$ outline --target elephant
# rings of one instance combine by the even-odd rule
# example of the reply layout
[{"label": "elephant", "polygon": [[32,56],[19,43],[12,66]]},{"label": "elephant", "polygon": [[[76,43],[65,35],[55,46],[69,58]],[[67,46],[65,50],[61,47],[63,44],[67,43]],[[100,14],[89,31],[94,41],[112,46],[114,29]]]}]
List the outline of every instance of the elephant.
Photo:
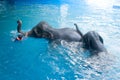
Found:
[{"label": "elephant", "polygon": [[81,41],[83,45],[82,46],[83,48],[89,50],[90,51],[92,55],[96,55],[100,53],[101,52],[109,53],[107,51],[107,50],[104,45],[103,38],[95,31],[90,31],[83,35],[82,33],[78,28],[77,24],[74,24],[76,27],[78,31],[81,36],[82,37],[80,41]]},{"label": "elephant", "polygon": [[[80,32],[78,28],[77,27],[76,25],[76,30],[71,28],[65,28],[57,29],[50,26],[47,22],[43,21],[40,22],[29,31],[25,33],[21,32],[23,34],[26,36],[31,37],[40,38],[44,38],[50,40],[48,41],[59,40],[64,40],[69,42],[72,41],[79,42],[81,39],[81,35],[78,33]],[[18,26],[22,26],[20,25],[18,24]],[[22,30],[18,30],[19,32]],[[18,29],[20,29],[19,27]]]},{"label": "elephant", "polygon": [[95,31],[90,31],[88,32],[84,35],[82,39],[83,39],[84,47],[84,48],[89,50],[92,54],[93,55],[97,54],[101,52],[103,52],[107,53],[107,51],[104,45],[103,38]]}]

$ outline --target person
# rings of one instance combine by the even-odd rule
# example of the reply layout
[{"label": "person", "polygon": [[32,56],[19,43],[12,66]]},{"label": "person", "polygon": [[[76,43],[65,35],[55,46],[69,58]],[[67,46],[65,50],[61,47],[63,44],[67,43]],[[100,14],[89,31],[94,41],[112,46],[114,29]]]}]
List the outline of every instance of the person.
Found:
[{"label": "person", "polygon": [[23,33],[21,29],[22,25],[22,21],[21,20],[17,20],[17,25],[18,23],[17,27],[17,31],[19,34],[15,39],[15,41],[21,41],[25,35],[24,31]]},{"label": "person", "polygon": [[23,35],[19,34],[21,35],[18,35],[15,39],[15,41],[21,41],[23,39]]},{"label": "person", "polygon": [[22,26],[22,20],[17,20],[17,25],[18,23],[17,28],[17,32],[26,37],[29,35],[27,34],[31,32],[22,32],[21,28]]}]

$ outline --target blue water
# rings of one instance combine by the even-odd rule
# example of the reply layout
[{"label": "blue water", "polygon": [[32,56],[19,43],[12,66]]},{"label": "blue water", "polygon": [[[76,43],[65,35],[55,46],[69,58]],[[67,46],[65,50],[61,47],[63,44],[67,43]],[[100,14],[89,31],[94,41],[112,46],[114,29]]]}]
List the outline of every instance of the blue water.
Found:
[{"label": "blue water", "polygon": [[[45,0],[8,0],[0,0],[0,80],[119,80],[120,78],[120,42],[120,4],[119,0],[96,0],[98,1],[92,0]],[[17,25],[16,20],[21,19],[23,23],[22,30],[24,31],[28,31],[34,27],[38,22],[43,21],[43,20],[48,22],[52,27],[57,28],[69,27],[70,28],[75,28],[73,24],[76,23],[78,24],[79,28],[84,34],[88,32],[89,31],[95,30],[96,31],[103,37],[105,46],[107,49],[109,53],[107,54],[102,53],[98,56],[89,57],[90,53],[86,51],[82,51],[84,50],[77,45],[80,43],[74,42],[68,43],[64,41],[63,40],[61,45],[57,45],[56,43],[49,44],[47,40],[43,39],[30,38],[26,38],[22,41],[18,42],[14,42],[13,39],[17,35],[17,31],[16,30]]]}]

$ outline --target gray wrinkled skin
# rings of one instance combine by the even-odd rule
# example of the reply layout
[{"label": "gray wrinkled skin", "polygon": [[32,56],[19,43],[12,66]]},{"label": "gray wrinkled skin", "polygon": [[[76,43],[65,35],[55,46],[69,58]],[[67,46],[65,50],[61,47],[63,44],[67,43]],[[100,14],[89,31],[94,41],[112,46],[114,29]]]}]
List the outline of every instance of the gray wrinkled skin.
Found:
[{"label": "gray wrinkled skin", "polygon": [[34,27],[33,28],[32,30],[28,32],[28,36],[32,37],[41,38],[45,38],[49,40],[55,40],[59,39],[69,41],[74,41],[79,42],[81,38],[81,35],[77,32],[79,31],[69,28],[65,28],[57,29],[53,28],[47,23],[43,21],[39,23]]}]

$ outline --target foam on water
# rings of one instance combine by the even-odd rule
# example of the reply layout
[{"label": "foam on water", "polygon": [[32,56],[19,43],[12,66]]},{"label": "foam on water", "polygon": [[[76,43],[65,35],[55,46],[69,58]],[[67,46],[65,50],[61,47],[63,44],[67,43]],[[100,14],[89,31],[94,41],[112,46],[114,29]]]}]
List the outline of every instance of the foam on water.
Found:
[{"label": "foam on water", "polygon": [[[64,42],[64,46],[62,43],[62,46],[53,46],[53,48],[50,47],[49,52],[48,50],[49,56],[47,55],[46,63],[51,65],[49,66],[54,70],[51,72],[55,72],[52,74],[58,74],[60,78],[56,78],[59,79],[60,79],[65,75],[63,74],[67,74],[67,72],[74,75],[69,76],[65,76],[64,79],[70,79],[72,77],[74,79],[91,79],[96,80],[96,79],[100,80],[103,79],[107,79],[107,80],[112,78],[113,79],[119,79],[119,76],[114,76],[116,77],[110,76],[114,74],[117,69],[119,72],[119,66],[116,64],[114,63],[118,62],[118,58],[115,56],[109,53],[100,53],[99,56],[94,56],[90,57],[89,54],[86,58],[85,55],[89,53],[88,52],[86,53],[83,51],[78,47],[78,43],[74,43],[73,45],[73,42],[71,43]],[[47,77],[50,79],[55,79],[50,76]],[[120,74],[118,71],[116,74]],[[116,70],[114,69],[116,66]],[[48,61],[47,61],[48,59],[50,60]],[[60,65],[65,65],[63,66]],[[61,78],[60,76],[61,74]]]}]

